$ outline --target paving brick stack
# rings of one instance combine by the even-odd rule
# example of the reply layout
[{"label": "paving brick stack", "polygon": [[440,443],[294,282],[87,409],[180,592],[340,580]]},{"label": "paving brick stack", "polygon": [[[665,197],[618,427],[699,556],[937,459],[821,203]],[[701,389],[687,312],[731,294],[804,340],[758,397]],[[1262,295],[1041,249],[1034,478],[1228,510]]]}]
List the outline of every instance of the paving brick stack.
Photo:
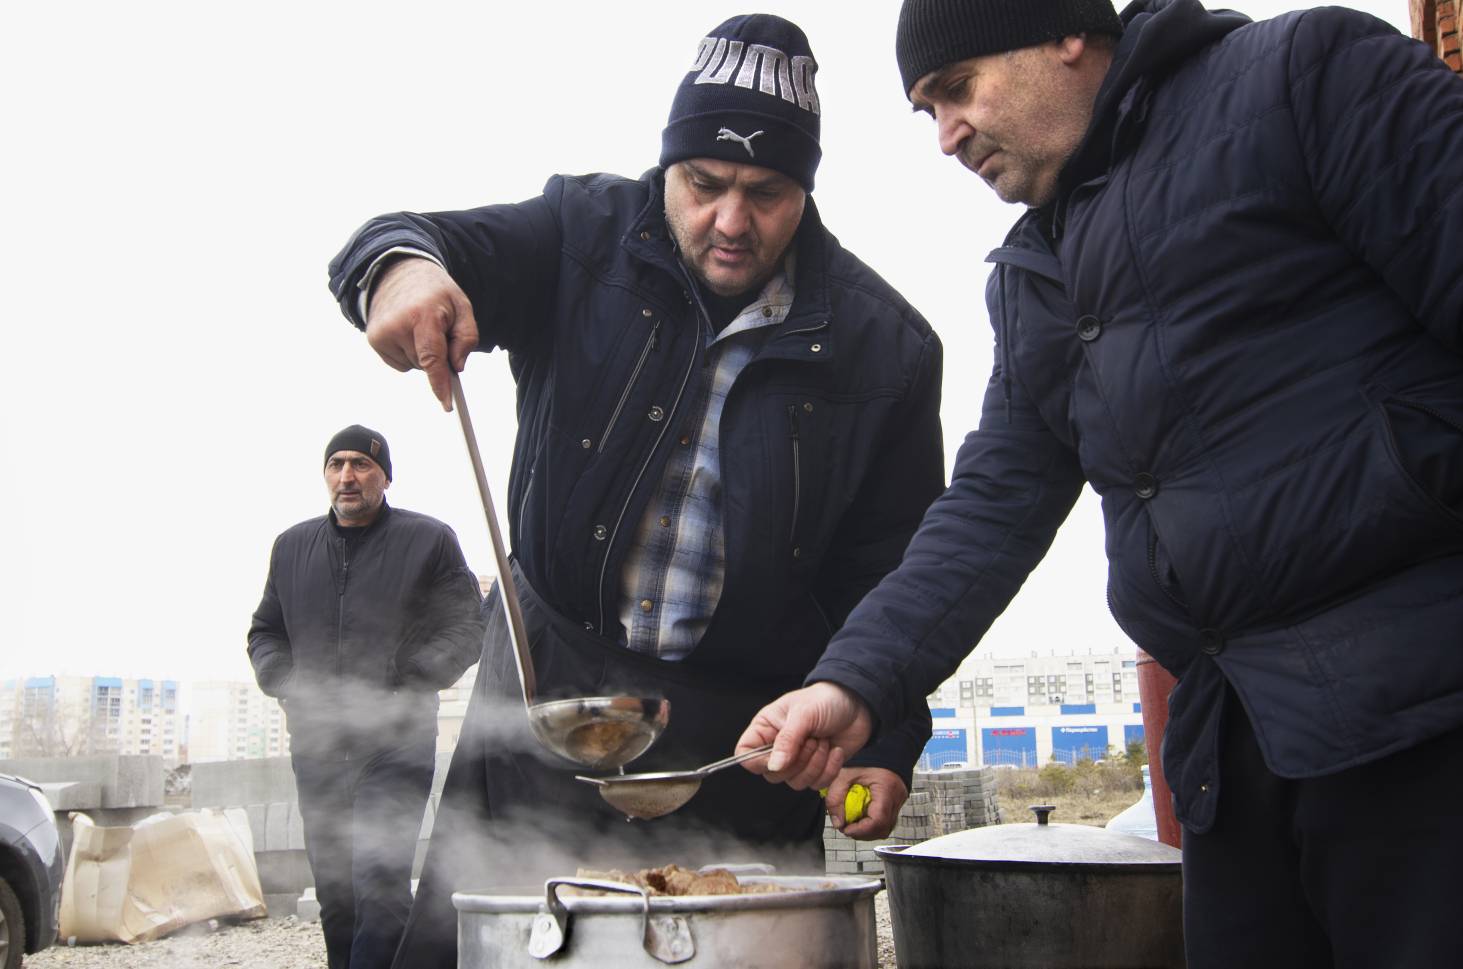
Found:
[{"label": "paving brick stack", "polygon": [[994,770],[987,768],[969,768],[928,772],[915,771],[913,790],[930,792],[933,808],[933,837],[990,824],[1001,822]]},{"label": "paving brick stack", "polygon": [[995,772],[989,769],[961,769],[932,772],[915,771],[913,790],[901,811],[898,822],[888,838],[878,841],[854,841],[825,823],[824,838],[826,869],[828,873],[882,875],[884,866],[874,850],[879,846],[916,844],[934,837],[1001,821],[995,786]]}]

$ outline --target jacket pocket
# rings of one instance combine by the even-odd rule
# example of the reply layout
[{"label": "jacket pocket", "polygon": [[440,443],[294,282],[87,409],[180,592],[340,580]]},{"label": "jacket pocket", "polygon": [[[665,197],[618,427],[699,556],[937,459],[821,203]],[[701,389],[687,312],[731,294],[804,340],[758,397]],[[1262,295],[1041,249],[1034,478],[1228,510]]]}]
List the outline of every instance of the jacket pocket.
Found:
[{"label": "jacket pocket", "polygon": [[607,442],[622,414],[629,398],[652,350],[656,347],[661,322],[657,319],[645,341],[614,405],[604,430],[601,435],[595,454],[603,453]]},{"label": "jacket pocket", "polygon": [[1380,403],[1390,456],[1402,478],[1410,485],[1422,501],[1455,527],[1463,528],[1463,415],[1450,415],[1445,408],[1425,402],[1394,396]]}]

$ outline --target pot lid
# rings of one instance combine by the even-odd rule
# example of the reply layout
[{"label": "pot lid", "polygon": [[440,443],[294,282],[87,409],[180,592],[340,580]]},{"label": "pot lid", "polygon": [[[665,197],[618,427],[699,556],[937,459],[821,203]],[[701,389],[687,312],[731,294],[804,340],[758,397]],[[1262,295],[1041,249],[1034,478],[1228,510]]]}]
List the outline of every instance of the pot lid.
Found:
[{"label": "pot lid", "polygon": [[908,847],[894,846],[877,850],[887,861],[924,859],[981,866],[1027,865],[1171,868],[1178,871],[1182,852],[1166,844],[1087,825],[1049,823],[1047,817],[1055,808],[1042,805],[1033,807],[1038,817],[1037,823],[999,824],[970,829],[942,836]]}]

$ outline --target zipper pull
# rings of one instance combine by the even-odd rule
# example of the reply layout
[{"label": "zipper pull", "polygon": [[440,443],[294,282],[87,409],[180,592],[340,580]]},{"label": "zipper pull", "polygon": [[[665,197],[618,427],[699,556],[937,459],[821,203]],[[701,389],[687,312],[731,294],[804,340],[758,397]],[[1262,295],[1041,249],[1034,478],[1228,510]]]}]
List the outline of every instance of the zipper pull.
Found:
[{"label": "zipper pull", "polygon": [[796,405],[790,403],[787,407],[787,411],[789,422],[790,439],[794,441],[799,441],[799,422]]}]

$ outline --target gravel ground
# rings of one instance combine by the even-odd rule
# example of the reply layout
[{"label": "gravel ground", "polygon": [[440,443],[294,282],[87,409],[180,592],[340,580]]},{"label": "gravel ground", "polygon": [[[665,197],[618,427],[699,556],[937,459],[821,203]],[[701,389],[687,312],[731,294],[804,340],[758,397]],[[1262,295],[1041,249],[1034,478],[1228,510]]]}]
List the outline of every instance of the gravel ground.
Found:
[{"label": "gravel ground", "polygon": [[[324,946],[318,923],[302,922],[291,917],[282,919],[262,919],[240,924],[196,925],[161,940],[129,946],[121,945],[57,946],[28,957],[23,964],[28,969],[207,969],[242,967],[249,969],[323,969],[326,965]],[[886,893],[881,891],[875,898],[880,969],[896,969]]]}]

